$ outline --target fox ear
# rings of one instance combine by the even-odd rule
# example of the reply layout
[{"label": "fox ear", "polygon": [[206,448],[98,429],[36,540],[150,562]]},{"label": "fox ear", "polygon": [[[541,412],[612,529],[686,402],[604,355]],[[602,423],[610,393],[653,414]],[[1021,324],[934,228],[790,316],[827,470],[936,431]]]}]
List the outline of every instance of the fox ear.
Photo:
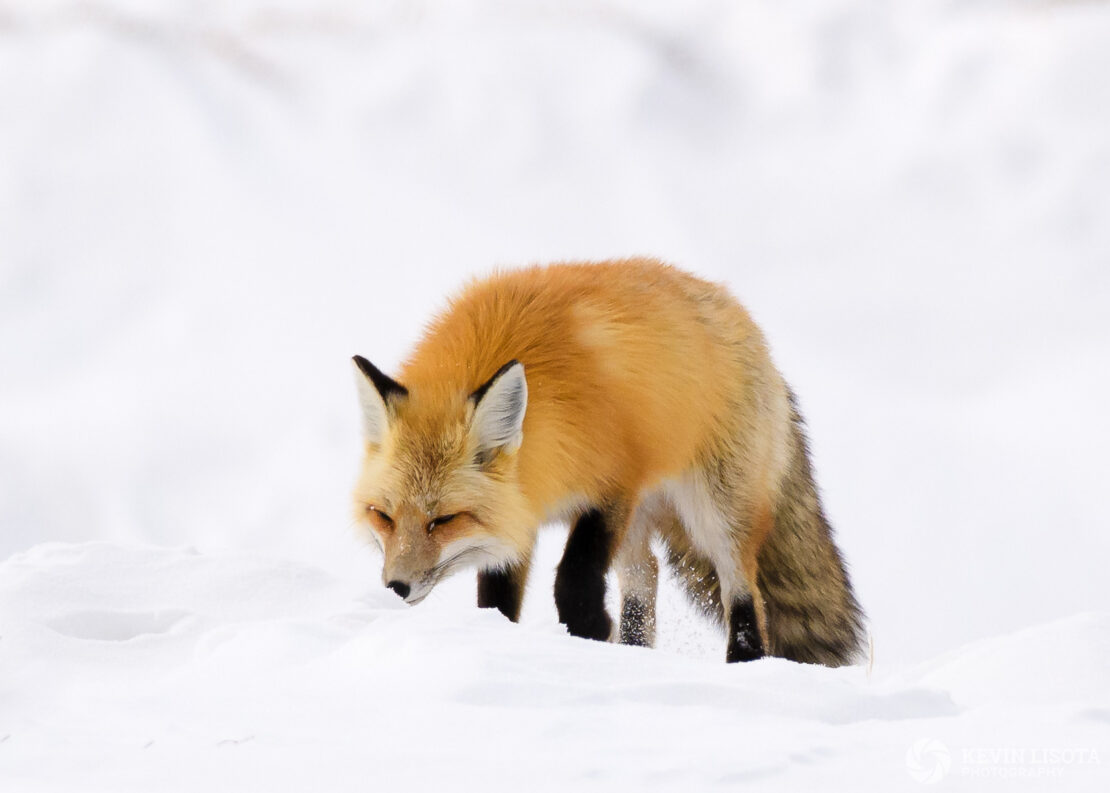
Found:
[{"label": "fox ear", "polygon": [[474,408],[470,431],[477,441],[479,458],[488,460],[500,448],[512,453],[518,449],[522,441],[522,428],[527,402],[527,384],[523,365],[516,359],[506,364],[485,383],[471,394],[470,400]]},{"label": "fox ear", "polygon": [[356,367],[356,381],[363,418],[364,435],[368,442],[380,444],[384,438],[393,408],[408,396],[408,390],[384,374],[365,358],[357,355],[352,359]]}]

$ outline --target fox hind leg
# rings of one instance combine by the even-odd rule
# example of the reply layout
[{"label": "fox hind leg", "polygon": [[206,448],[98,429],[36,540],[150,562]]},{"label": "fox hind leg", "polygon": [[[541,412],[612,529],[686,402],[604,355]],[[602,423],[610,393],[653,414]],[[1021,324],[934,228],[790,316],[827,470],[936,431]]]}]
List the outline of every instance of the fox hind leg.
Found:
[{"label": "fox hind leg", "polygon": [[735,549],[733,557],[740,587],[735,587],[730,603],[727,623],[729,636],[726,657],[727,662],[754,660],[767,654],[769,649],[767,620],[764,599],[759,587],[758,560],[759,550],[773,529],[774,518],[768,501],[764,501],[763,506],[750,510],[736,510],[740,515],[747,514],[745,519],[737,521],[737,530],[734,534]]},{"label": "fox hind leg", "polygon": [[614,563],[619,581],[622,600],[619,634],[619,643],[649,647],[654,644],[656,617],[656,599],[658,584],[658,564],[650,546],[657,513],[663,506],[660,499],[647,498],[638,505],[625,538],[617,552]]},{"label": "fox hind leg", "polygon": [[761,539],[758,535],[765,529],[744,506],[745,500],[738,498],[740,476],[728,473],[727,467],[718,466],[693,472],[668,486],[668,496],[680,515],[691,546],[700,555],[716,574],[723,620],[728,634],[726,656],[727,662],[750,661],[766,655],[763,605],[752,566],[745,565],[746,551],[757,546]]},{"label": "fox hind leg", "polygon": [[726,654],[726,661],[730,663],[754,660],[765,656],[764,645],[759,634],[754,603],[751,594],[734,598],[729,608],[728,639]]},{"label": "fox hind leg", "polygon": [[652,647],[655,640],[656,611],[655,606],[658,576],[658,564],[649,547],[641,562],[619,568],[618,574],[621,584],[622,600],[619,641],[623,644]]},{"label": "fox hind leg", "polygon": [[725,605],[725,622],[728,634],[726,654],[726,661],[730,663],[754,660],[767,655],[765,620],[762,616],[763,608],[762,599],[754,575],[750,578],[744,573],[737,575],[735,565],[729,574],[722,575],[725,563],[717,567],[722,583],[722,600]]}]

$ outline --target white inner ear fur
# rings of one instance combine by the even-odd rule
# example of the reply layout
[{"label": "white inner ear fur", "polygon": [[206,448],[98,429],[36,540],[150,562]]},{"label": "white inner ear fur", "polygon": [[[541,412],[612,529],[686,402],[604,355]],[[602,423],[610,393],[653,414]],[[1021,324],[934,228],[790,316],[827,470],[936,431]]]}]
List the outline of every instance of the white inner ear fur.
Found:
[{"label": "white inner ear fur", "polygon": [[522,428],[527,402],[527,386],[523,364],[516,363],[500,375],[487,390],[478,403],[472,419],[471,432],[476,439],[480,451],[488,452],[501,448],[510,453],[515,452],[522,442]]},{"label": "white inner ear fur", "polygon": [[387,408],[380,394],[369,377],[362,372],[356,364],[355,369],[356,382],[363,420],[363,429],[366,442],[381,444],[385,436],[388,426],[388,413]]}]

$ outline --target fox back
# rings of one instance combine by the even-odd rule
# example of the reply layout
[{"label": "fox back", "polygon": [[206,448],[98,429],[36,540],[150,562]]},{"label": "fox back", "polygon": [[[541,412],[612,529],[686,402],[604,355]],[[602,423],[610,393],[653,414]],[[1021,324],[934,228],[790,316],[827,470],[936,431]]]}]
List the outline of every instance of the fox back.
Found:
[{"label": "fox back", "polygon": [[[728,291],[653,260],[630,260],[597,264],[563,264],[512,271],[470,283],[433,322],[394,380],[357,357],[366,454],[355,492],[357,515],[384,552],[383,581],[415,604],[444,576],[465,565],[480,569],[479,600],[516,618],[538,526],[565,518],[575,522],[555,586],[560,616],[574,634],[605,639],[612,632],[604,608],[604,573],[615,566],[623,588],[621,640],[648,643],[653,639],[655,578],[649,540],[660,536],[693,596],[730,626],[742,622],[752,651],[831,663],[847,662],[859,648],[860,616],[813,487],[801,424],[789,390],[771,360],[762,334]],[[807,637],[804,627],[826,612],[839,614],[830,636]]]}]

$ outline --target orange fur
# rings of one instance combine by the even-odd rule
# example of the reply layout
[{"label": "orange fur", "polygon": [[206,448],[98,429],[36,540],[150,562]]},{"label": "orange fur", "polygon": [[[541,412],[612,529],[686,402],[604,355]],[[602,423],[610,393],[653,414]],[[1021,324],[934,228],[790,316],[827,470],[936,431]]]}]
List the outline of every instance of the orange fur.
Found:
[{"label": "orange fur", "polygon": [[[687,468],[726,415],[730,375],[743,375],[707,327],[691,321],[688,294],[706,286],[684,273],[654,262],[635,260],[598,265],[567,265],[522,269],[472,283],[431,325],[398,377],[414,394],[407,419],[433,428],[441,424],[445,404],[459,412],[466,397],[511,358],[524,362],[530,391],[517,480],[535,519],[541,520],[558,504],[579,498],[594,501],[615,490],[633,494]],[[737,325],[751,323],[745,315],[739,315]]]},{"label": "orange fur", "polygon": [[[415,581],[414,603],[442,577],[464,561],[485,569],[515,569],[513,585],[522,589],[538,527],[548,521],[602,508],[613,542],[608,559],[653,608],[656,567],[646,544],[657,534],[702,577],[687,585],[726,612],[735,599],[753,597],[761,636],[776,632],[764,603],[763,580],[770,580],[774,610],[791,636],[782,646],[794,647],[811,618],[794,607],[811,591],[847,592],[837,641],[849,648],[859,616],[810,481],[804,441],[787,386],[772,363],[762,335],[745,310],[724,289],[654,260],[633,259],[595,264],[569,263],[507,271],[469,284],[433,322],[399,373],[400,392],[383,403],[388,427],[383,437],[370,439],[355,494],[360,517],[368,504],[393,518],[386,528],[376,518],[362,521],[385,550],[384,580]],[[476,392],[513,359],[523,364],[528,392],[520,441],[483,458],[476,435]],[[800,552],[822,559],[821,580],[794,593],[790,568],[799,542],[813,544]],[[456,513],[467,516],[442,529],[429,528],[434,517]],[[767,552],[778,561],[768,576],[760,565]]]}]

